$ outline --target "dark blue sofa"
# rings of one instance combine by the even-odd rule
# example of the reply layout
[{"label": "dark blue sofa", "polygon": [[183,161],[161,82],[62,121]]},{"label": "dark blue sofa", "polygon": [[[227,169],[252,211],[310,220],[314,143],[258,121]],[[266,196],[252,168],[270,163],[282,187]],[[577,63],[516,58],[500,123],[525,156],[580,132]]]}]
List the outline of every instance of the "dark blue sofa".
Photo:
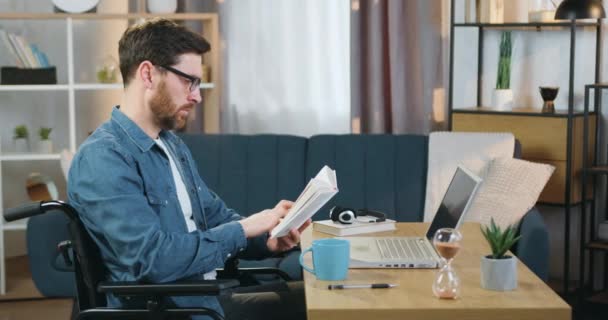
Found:
[{"label": "dark blue sofa", "polygon": [[[348,207],[373,209],[385,212],[390,218],[403,222],[423,221],[428,157],[428,136],[414,135],[320,135],[309,138],[281,135],[208,135],[186,134],[181,137],[189,147],[198,166],[199,172],[209,187],[221,196],[228,205],[245,216],[273,206],[281,199],[295,200],[306,184],[325,164],[336,170],[340,192],[314,216],[314,220],[327,219],[329,208],[337,204]],[[39,254],[43,246],[52,247],[59,241],[50,241],[47,235],[49,222],[55,224],[54,230],[64,231],[60,219],[41,216],[30,220],[28,228],[28,250],[32,261],[34,282],[45,296],[70,296],[74,286],[69,274],[58,272],[49,267],[49,254]],[[544,281],[548,276],[549,247],[546,227],[538,211],[534,208],[525,217],[520,227],[522,237],[514,251],[519,258]],[[260,261],[242,261],[240,266],[276,266],[287,272],[295,279],[301,279],[301,269],[297,261],[298,252],[294,252],[286,257],[271,258]]]}]

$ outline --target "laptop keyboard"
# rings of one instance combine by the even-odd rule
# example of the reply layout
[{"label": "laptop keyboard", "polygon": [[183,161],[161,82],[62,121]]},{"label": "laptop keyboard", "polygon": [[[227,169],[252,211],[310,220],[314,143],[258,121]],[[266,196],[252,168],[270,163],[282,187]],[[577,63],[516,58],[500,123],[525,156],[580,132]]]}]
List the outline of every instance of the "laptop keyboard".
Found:
[{"label": "laptop keyboard", "polygon": [[391,260],[396,259],[408,259],[425,260],[434,259],[434,256],[430,250],[432,250],[426,243],[425,238],[377,238],[376,242],[380,251],[382,258]]}]

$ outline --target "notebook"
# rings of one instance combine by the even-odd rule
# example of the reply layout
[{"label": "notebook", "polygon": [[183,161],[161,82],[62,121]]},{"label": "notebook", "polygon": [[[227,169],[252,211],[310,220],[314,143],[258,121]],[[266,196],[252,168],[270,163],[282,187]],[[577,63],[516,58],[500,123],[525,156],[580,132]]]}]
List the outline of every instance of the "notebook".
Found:
[{"label": "notebook", "polygon": [[432,245],[432,239],[436,231],[441,228],[455,228],[459,227],[482,180],[464,167],[459,166],[455,172],[438,210],[427,232],[425,237],[351,237],[343,238],[350,241],[351,257],[349,268],[437,268],[441,259]]}]

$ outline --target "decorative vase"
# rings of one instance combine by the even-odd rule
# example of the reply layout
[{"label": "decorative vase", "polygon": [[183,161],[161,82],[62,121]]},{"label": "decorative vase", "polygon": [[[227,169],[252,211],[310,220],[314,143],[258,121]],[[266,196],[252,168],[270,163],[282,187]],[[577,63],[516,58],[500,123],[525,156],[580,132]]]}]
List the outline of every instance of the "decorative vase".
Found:
[{"label": "decorative vase", "polygon": [[558,93],[559,89],[559,87],[539,87],[539,90],[542,98],[544,102],[543,104],[542,111],[540,112],[547,113],[553,113],[555,112],[554,101]]},{"label": "decorative vase", "polygon": [[15,139],[14,140],[14,144],[15,148],[14,148],[16,153],[25,153],[29,152],[29,146],[28,139],[26,138],[17,138]]},{"label": "decorative vase", "polygon": [[152,13],[173,13],[176,11],[177,7],[177,0],[147,0],[147,7],[149,12]]},{"label": "decorative vase", "polygon": [[555,22],[558,21],[554,19],[555,15],[556,5],[553,1],[549,0],[534,0],[529,3],[529,7],[528,18],[529,22]]},{"label": "decorative vase", "polygon": [[96,73],[97,81],[101,83],[115,83],[118,81],[119,69],[119,65],[117,61],[112,56],[108,55],[108,56],[104,57],[100,64],[96,68]]},{"label": "decorative vase", "polygon": [[41,153],[45,154],[49,154],[53,152],[53,145],[52,140],[40,140],[38,143],[38,152]]},{"label": "decorative vase", "polygon": [[492,102],[492,108],[498,110],[503,111],[507,111],[512,109],[513,105],[513,94],[511,89],[495,89],[493,93]]},{"label": "decorative vase", "polygon": [[511,256],[507,256],[502,259],[494,259],[489,256],[485,256],[481,258],[481,287],[488,290],[501,291],[507,291],[517,289],[517,260]]}]

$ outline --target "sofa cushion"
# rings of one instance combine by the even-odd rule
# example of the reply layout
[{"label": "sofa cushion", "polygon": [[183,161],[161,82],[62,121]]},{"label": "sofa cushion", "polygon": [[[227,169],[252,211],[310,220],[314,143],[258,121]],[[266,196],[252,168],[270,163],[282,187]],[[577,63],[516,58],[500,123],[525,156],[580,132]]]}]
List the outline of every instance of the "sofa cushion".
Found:
[{"label": "sofa cushion", "polygon": [[493,217],[498,226],[504,228],[510,225],[519,223],[523,216],[533,208],[544,187],[554,171],[554,166],[511,158],[495,158],[490,162],[484,180],[471,204],[470,208],[467,214],[467,220],[474,221],[487,225]]},{"label": "sofa cushion", "polygon": [[207,185],[223,199],[229,207],[246,216],[275,206],[278,201],[282,199],[295,200],[305,185],[306,138],[280,135],[214,135],[184,134],[180,136],[190,149],[201,176]]},{"label": "sofa cushion", "polygon": [[389,218],[404,222],[422,221],[425,196],[428,146],[428,137],[419,135],[318,135],[310,138],[308,142],[308,151],[306,163],[306,177],[308,181],[326,164],[336,171],[339,193],[312,218],[316,220],[328,219],[329,209],[336,205],[358,209],[365,208],[385,212]]}]

